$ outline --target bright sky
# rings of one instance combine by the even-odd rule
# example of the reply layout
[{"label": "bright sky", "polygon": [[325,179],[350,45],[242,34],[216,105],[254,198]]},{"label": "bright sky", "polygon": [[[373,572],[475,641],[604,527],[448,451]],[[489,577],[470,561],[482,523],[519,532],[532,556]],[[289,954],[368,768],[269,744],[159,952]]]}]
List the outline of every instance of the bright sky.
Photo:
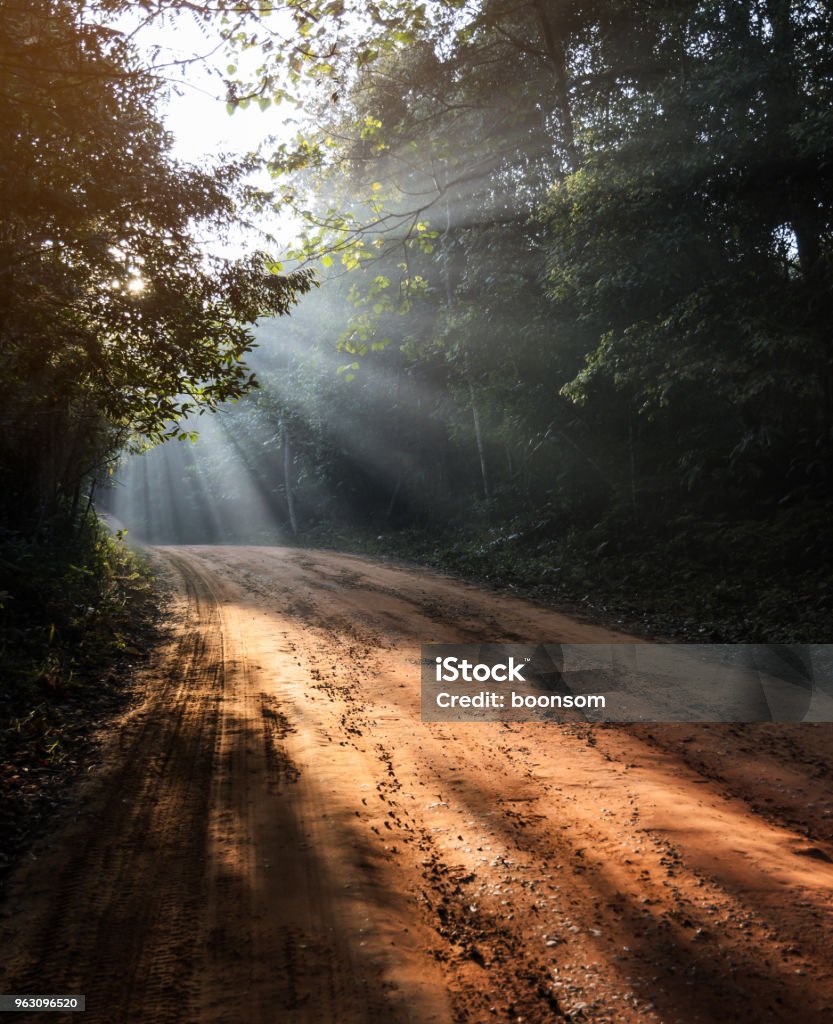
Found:
[{"label": "bright sky", "polygon": [[[169,84],[169,95],[160,112],[174,139],[173,153],[177,158],[198,164],[222,154],[244,154],[256,150],[271,136],[283,140],[296,134],[298,124],[291,119],[298,114],[289,105],[273,106],[262,112],[256,103],[228,114],[223,77],[230,62],[214,29],[205,27],[186,11],[137,28],[136,16],[125,15],[115,26],[128,34],[135,30],[134,41],[141,52],[152,53],[151,62]],[[205,241],[210,251],[231,257],[241,256],[253,248],[270,248],[262,237],[239,231],[230,239]],[[276,215],[260,226],[289,243],[294,232],[286,217]],[[247,55],[236,54],[231,60],[244,72],[257,67],[264,58],[256,49]],[[266,189],[275,185],[265,173],[254,181]]]},{"label": "bright sky", "polygon": [[[202,27],[191,14],[180,13],[139,29],[134,39],[141,50],[158,49],[154,65],[171,65],[165,72],[171,87],[169,100],[164,112],[166,123],[176,137],[175,152],[182,159],[193,161],[222,152],[247,152],[255,149],[268,135],[285,135],[289,108],[270,108],[264,112],[255,105],[228,115],[222,77],[229,60],[224,54],[218,37],[214,31]],[[253,51],[247,61],[254,68],[263,57]],[[244,58],[237,54],[233,63],[245,68]],[[178,61],[188,62],[176,67]]]},{"label": "bright sky", "polygon": [[266,136],[278,133],[281,129],[280,114],[273,109],[263,112],[256,107],[236,111],[233,116],[226,113],[224,98],[219,99],[201,90],[215,84],[208,81],[205,86],[194,83],[180,87],[183,95],[172,95],[165,113],[166,126],[174,133],[176,139],[174,150],[177,156],[188,161],[199,161],[206,156],[211,157],[220,152],[244,153],[257,148]]}]

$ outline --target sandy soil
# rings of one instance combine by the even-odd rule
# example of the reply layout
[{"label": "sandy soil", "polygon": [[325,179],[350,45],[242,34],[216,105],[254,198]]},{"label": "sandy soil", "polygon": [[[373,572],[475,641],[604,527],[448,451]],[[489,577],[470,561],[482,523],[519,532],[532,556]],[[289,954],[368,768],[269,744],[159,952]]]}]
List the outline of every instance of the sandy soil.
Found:
[{"label": "sandy soil", "polygon": [[833,726],[642,726],[426,724],[419,720],[419,644],[425,642],[601,642],[629,638],[424,571],[409,571],[350,556],[269,548],[157,548],[154,557],[175,583],[174,636],[148,671],[146,699],[105,741],[100,764],[61,819],[14,877],[0,923],[0,991],[86,993],[86,1022],[176,1022],[270,1024],[589,1021],[628,1024],[786,1021],[804,1024],[833,1021],[833,793]]}]

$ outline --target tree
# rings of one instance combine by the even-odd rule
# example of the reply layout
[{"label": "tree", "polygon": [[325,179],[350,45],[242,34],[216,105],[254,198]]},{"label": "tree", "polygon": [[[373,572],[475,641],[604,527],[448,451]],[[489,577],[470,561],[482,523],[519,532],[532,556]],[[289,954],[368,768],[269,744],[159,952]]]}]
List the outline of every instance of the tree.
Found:
[{"label": "tree", "polygon": [[0,7],[0,91],[0,351],[0,521],[25,531],[46,527],[62,509],[77,510],[80,486],[133,437],[153,442],[177,432],[176,423],[188,411],[211,409],[250,390],[254,379],[241,360],[252,346],[248,325],[265,313],[286,313],[295,296],[310,286],[308,271],[283,277],[272,272],[263,253],[234,263],[199,251],[196,226],[222,227],[235,219],[247,165],[244,161],[203,170],[177,162],[169,155],[170,140],[154,112],[161,86],[122,34],[95,23],[80,0],[10,0]]},{"label": "tree", "polygon": [[[293,255],[328,267],[329,319],[340,323],[341,377],[364,401],[363,457],[374,458],[386,485],[366,489],[377,518],[393,505],[408,516],[410,480],[438,480],[464,505],[478,492],[511,513],[518,496],[581,522],[608,509],[669,515],[693,502],[733,507],[828,488],[831,447],[830,281],[831,15],[814,2],[578,3],[574,0],[489,0],[430,4],[373,3],[359,33],[340,3],[292,8],[307,27],[300,48],[271,55],[253,82],[228,81],[232,104],[305,95],[307,120],[296,141],[273,154],[277,193],[305,213],[309,229]],[[269,18],[242,4],[249,26],[241,47],[270,38]],[[298,428],[292,423],[293,462],[307,458]],[[403,387],[413,396],[418,414],[399,400]],[[334,404],[346,415],[353,405],[346,392]],[[443,439],[425,429],[429,408]],[[340,476],[330,449],[327,473]],[[372,380],[384,390],[371,401]]]},{"label": "tree", "polygon": [[[549,281],[558,319],[584,334],[589,347],[586,366],[564,392],[589,410],[611,400],[619,403],[622,419],[640,417],[652,470],[701,489],[714,501],[727,484],[734,497],[748,492],[781,496],[806,488],[830,485],[831,419],[831,194],[830,44],[833,20],[824,4],[768,2],[614,5],[610,11],[626,27],[616,34],[597,33],[588,43],[584,59],[591,104],[584,119],[585,157],[582,169],[555,184],[549,204]],[[669,431],[687,439],[669,446]]]}]

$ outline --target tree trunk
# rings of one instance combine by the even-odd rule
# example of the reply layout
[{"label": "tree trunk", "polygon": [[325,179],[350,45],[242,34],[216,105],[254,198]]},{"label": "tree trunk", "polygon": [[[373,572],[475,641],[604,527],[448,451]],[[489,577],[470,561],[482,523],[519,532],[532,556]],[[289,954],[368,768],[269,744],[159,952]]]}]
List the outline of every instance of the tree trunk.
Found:
[{"label": "tree trunk", "polygon": [[89,514],[91,510],[96,487],[96,480],[94,477],[91,482],[86,505],[83,514],[81,524],[81,531],[83,531],[87,525]]},{"label": "tree trunk", "polygon": [[288,515],[291,531],[294,537],[298,535],[298,526],[295,507],[294,494],[291,479],[291,466],[292,462],[290,430],[285,420],[282,427],[283,467],[284,485]]},{"label": "tree trunk", "polygon": [[[473,420],[473,424],[484,496],[488,500],[491,496],[491,491],[480,417],[474,387],[471,376],[467,349],[463,347],[463,365],[466,382],[468,389]],[[447,304],[450,312],[454,307],[454,291],[452,286],[450,268],[450,230],[451,224],[449,203],[446,199],[445,209],[446,217],[446,226],[442,238],[444,277]]]},{"label": "tree trunk", "polygon": [[630,495],[632,508],[635,513],[638,508],[637,493],[637,471],[635,449],[632,415],[632,411],[628,409],[627,426],[628,446],[630,478]]},{"label": "tree trunk", "polygon": [[484,443],[479,412],[474,388],[469,369],[468,357],[466,353],[464,360],[465,370],[469,391],[476,446],[478,454],[484,497],[488,500],[491,496],[491,490]]},{"label": "tree trunk", "polygon": [[385,523],[389,521],[393,513],[400,493],[402,481],[402,470],[400,468],[394,489],[391,496],[384,518]]}]

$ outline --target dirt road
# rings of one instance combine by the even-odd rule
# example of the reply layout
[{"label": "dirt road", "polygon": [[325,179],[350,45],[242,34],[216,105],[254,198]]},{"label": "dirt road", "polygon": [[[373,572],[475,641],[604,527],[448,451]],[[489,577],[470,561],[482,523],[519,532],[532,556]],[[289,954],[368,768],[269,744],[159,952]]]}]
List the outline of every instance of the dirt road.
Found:
[{"label": "dirt road", "polygon": [[787,1021],[804,1024],[833,1020],[833,793],[833,728],[819,725],[629,727],[420,723],[418,648],[422,642],[570,642],[615,640],[617,634],[429,573],[401,569],[350,556],[269,548],[156,548],[154,557],[175,583],[174,637],[148,670],[146,698],[103,743],[101,761],[66,814],[14,878],[0,924],[0,992],[86,993],[86,1022],[194,1022],[198,1024],[374,1024],[568,1020],[624,1024]]}]

